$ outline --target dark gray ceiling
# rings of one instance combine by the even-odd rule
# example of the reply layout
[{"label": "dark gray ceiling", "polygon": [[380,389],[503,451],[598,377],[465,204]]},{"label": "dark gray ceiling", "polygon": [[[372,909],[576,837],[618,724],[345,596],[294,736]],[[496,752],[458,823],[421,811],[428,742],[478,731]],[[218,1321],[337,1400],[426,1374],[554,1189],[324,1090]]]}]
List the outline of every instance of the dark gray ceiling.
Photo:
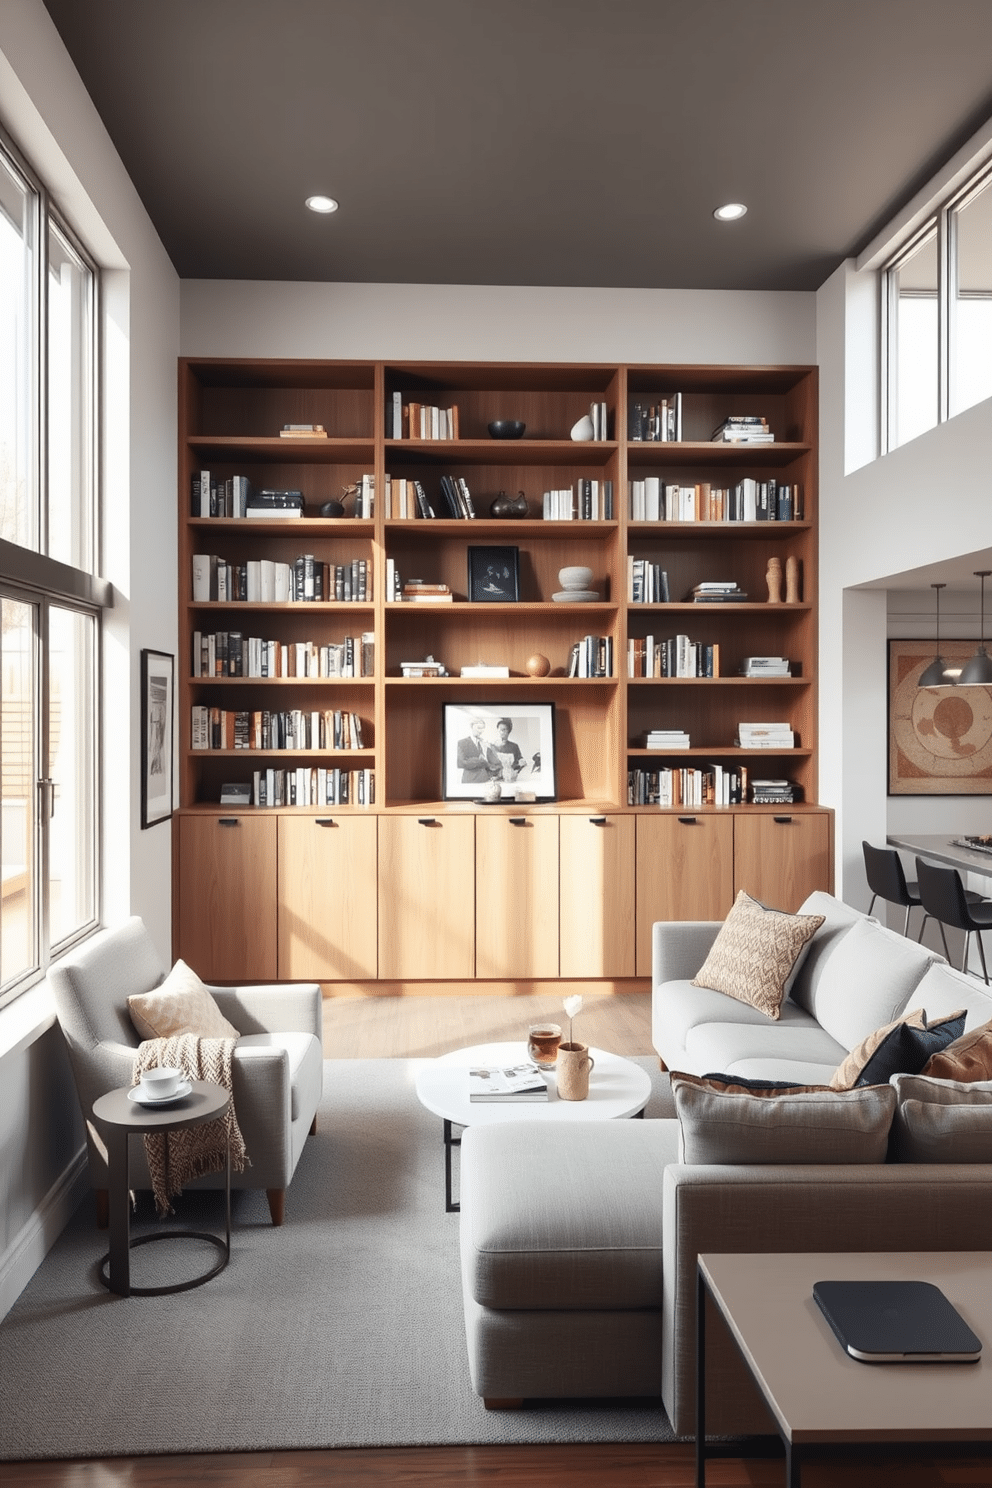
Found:
[{"label": "dark gray ceiling", "polygon": [[[711,0],[125,0],[44,0],[181,277],[584,286],[812,289],[874,233],[992,112],[992,2],[986,0]],[[728,200],[744,200],[751,210],[739,224],[717,224],[711,209]],[[313,191],[339,198],[339,213],[318,219],[302,206]]]}]

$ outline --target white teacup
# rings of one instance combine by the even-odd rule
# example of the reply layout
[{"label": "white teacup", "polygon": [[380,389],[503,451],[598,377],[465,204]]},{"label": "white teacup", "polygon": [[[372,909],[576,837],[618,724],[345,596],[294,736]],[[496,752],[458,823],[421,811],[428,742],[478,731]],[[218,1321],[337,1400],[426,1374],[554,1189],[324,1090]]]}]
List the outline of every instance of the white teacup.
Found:
[{"label": "white teacup", "polygon": [[140,1086],[142,1093],[154,1099],[166,1099],[178,1090],[182,1077],[182,1071],[176,1067],[161,1066],[148,1069],[142,1072]]}]

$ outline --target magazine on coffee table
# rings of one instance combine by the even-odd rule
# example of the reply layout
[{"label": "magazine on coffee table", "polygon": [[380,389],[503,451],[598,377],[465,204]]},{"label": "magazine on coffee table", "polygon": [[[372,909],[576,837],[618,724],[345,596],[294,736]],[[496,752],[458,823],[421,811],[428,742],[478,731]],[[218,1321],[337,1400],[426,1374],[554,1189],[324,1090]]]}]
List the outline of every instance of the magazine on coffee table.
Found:
[{"label": "magazine on coffee table", "polygon": [[548,1086],[540,1070],[530,1061],[510,1066],[500,1065],[473,1066],[468,1070],[470,1097],[470,1102],[496,1102],[501,1103],[546,1101],[548,1097]]}]

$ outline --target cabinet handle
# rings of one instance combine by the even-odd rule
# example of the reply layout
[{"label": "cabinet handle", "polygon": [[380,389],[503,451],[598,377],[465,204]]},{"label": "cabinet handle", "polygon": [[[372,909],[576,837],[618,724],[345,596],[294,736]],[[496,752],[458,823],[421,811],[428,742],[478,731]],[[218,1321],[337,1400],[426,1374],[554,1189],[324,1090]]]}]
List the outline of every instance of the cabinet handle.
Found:
[{"label": "cabinet handle", "polygon": [[427,818],[418,818],[419,824],[426,826],[435,826],[439,825],[436,818],[429,817]]},{"label": "cabinet handle", "polygon": [[698,818],[694,816],[679,816],[678,820],[681,824],[690,825],[694,825],[698,824]]},{"label": "cabinet handle", "polygon": [[773,821],[778,824],[790,824],[794,821],[792,816],[774,816]]},{"label": "cabinet handle", "polygon": [[590,824],[601,826],[605,826],[607,820],[605,816],[599,816],[595,817],[590,817],[589,820]]},{"label": "cabinet handle", "polygon": [[526,826],[526,817],[510,817],[508,819],[510,824],[514,826]]},{"label": "cabinet handle", "polygon": [[218,825],[224,827],[237,827],[240,825],[238,817],[223,817],[218,819]]},{"label": "cabinet handle", "polygon": [[336,821],[332,818],[315,818],[315,824],[321,827],[336,827],[337,825]]}]

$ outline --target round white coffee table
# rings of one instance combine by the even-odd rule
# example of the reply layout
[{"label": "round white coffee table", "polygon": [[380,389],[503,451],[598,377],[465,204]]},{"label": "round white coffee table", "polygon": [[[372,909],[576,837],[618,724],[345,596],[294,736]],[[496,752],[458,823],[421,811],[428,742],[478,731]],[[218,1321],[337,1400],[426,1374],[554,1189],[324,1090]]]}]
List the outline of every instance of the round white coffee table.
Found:
[{"label": "round white coffee table", "polygon": [[580,1121],[618,1119],[642,1116],[652,1090],[650,1075],[633,1061],[597,1048],[589,1048],[595,1063],[590,1079],[588,1098],[582,1101],[559,1100],[553,1071],[545,1074],[549,1089],[547,1102],[470,1103],[467,1070],[476,1065],[512,1065],[528,1060],[525,1042],[483,1044],[455,1050],[424,1064],[417,1073],[415,1086],[418,1099],[424,1107],[442,1118],[445,1153],[446,1212],[457,1212],[460,1206],[452,1198],[451,1151],[461,1140],[452,1136],[452,1128],[526,1120]]}]

